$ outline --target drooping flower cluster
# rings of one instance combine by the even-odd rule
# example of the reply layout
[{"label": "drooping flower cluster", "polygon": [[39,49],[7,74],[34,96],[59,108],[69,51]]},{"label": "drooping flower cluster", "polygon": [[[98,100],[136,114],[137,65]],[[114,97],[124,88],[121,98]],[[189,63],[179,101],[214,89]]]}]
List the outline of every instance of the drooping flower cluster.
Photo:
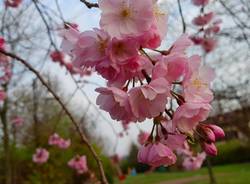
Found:
[{"label": "drooping flower cluster", "polygon": [[42,148],[37,148],[35,153],[33,155],[33,162],[38,164],[42,164],[48,161],[49,157],[49,153],[46,149]]},{"label": "drooping flower cluster", "polygon": [[86,156],[81,156],[77,155],[68,162],[68,166],[73,169],[77,171],[78,174],[82,174],[87,172],[88,170]]},{"label": "drooping flower cluster", "polygon": [[49,139],[48,144],[51,145],[56,146],[61,149],[67,149],[71,144],[71,140],[69,139],[66,140],[58,135],[59,134],[55,133],[49,137]]},{"label": "drooping flower cluster", "polygon": [[[62,46],[62,50],[71,57],[73,67],[79,70],[85,70],[87,67],[93,69],[107,81],[108,86],[96,89],[99,94],[96,101],[97,105],[103,110],[109,113],[112,119],[123,122],[125,124],[132,122],[141,122],[147,119],[153,119],[153,129],[147,140],[139,141],[144,144],[141,148],[138,154],[138,161],[156,167],[163,165],[173,165],[176,161],[176,157],[175,152],[178,148],[182,147],[186,139],[191,136],[195,141],[200,143],[207,153],[209,154],[203,145],[208,142],[201,137],[197,132],[199,132],[200,123],[206,120],[211,109],[210,103],[213,98],[213,94],[210,88],[210,84],[214,77],[214,73],[212,69],[202,65],[200,56],[197,55],[189,56],[185,50],[193,45],[188,35],[182,35],[169,49],[163,50],[157,50],[166,34],[167,26],[167,17],[165,13],[161,11],[156,1],[148,0],[140,1],[118,0],[100,0],[99,5],[101,12],[100,27],[89,31],[81,32],[71,27],[69,27],[61,33],[63,39]],[[206,17],[203,17],[193,20],[195,24],[204,26],[208,24],[213,15],[201,15]],[[208,4],[205,2],[196,1],[196,4]],[[175,101],[174,105],[169,101]]]},{"label": "drooping flower cluster", "polygon": [[216,41],[215,35],[220,32],[220,29],[221,19],[216,19],[215,17],[215,13],[213,12],[204,13],[205,7],[206,6],[207,6],[211,0],[192,0],[194,5],[202,7],[201,8],[200,15],[194,18],[193,20],[193,24],[199,28],[198,32],[192,36],[190,37],[194,43],[194,44],[199,45],[201,46],[206,53],[208,53],[212,51],[216,48],[217,44],[217,39]]}]

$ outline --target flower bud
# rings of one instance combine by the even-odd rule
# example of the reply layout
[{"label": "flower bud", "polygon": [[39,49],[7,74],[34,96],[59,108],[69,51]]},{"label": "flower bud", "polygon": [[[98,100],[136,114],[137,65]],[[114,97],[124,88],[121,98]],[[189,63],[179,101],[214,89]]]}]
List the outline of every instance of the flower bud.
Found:
[{"label": "flower bud", "polygon": [[210,144],[205,142],[203,144],[202,142],[202,147],[205,152],[209,155],[212,156],[216,156],[217,154],[217,149],[214,143],[210,143]]},{"label": "flower bud", "polygon": [[225,133],[224,133],[223,129],[216,125],[211,125],[213,124],[209,125],[209,127],[213,132],[215,134],[215,138],[217,139],[221,139],[225,137]]}]

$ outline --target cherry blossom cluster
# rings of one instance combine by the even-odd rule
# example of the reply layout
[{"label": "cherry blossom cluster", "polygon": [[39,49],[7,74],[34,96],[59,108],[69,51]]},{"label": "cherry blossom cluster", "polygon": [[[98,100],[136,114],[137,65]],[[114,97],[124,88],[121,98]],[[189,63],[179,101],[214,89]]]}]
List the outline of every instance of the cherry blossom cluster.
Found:
[{"label": "cherry blossom cluster", "polygon": [[[213,128],[203,128],[207,126],[204,122],[207,118],[211,109],[210,103],[213,98],[213,94],[209,87],[214,77],[214,73],[212,69],[203,65],[201,61],[201,57],[197,55],[188,55],[187,50],[193,43],[186,34],[183,35],[175,41],[169,49],[161,50],[157,49],[166,35],[167,29],[167,16],[160,8],[156,0],[133,1],[125,0],[99,0],[99,7],[101,11],[100,28],[82,32],[76,29],[69,27],[63,31],[62,51],[71,57],[73,67],[79,70],[84,70],[89,67],[94,70],[107,81],[107,87],[97,88],[96,90],[99,94],[96,101],[97,105],[103,110],[109,113],[112,119],[123,122],[124,125],[133,122],[141,122],[149,119],[153,119],[153,127],[150,135],[141,135],[140,141],[143,145],[140,149],[138,155],[138,161],[155,167],[163,165],[171,165],[175,163],[177,158],[176,153],[179,148],[182,148],[187,139],[191,139],[195,142],[200,144],[207,154],[211,155],[215,155],[211,149],[214,145],[215,140],[210,139],[207,131],[217,134]],[[204,25],[206,25],[210,22],[206,17],[194,22]],[[220,128],[220,135],[225,134]]]},{"label": "cherry blossom cluster", "polygon": [[193,19],[193,24],[199,28],[198,32],[190,37],[194,43],[194,44],[199,45],[201,46],[206,53],[208,53],[212,51],[216,48],[217,44],[217,39],[216,41],[215,35],[220,32],[220,25],[222,21],[222,20],[215,17],[215,13],[214,12],[210,12],[206,13],[205,10],[205,6],[207,6],[210,2],[212,0],[192,0],[193,4],[196,6],[200,7],[200,15],[199,15]]},{"label": "cherry blossom cluster", "polygon": [[78,174],[82,174],[87,172],[88,170],[86,155],[85,157],[84,155],[82,156],[77,155],[68,162],[68,166],[73,169],[77,171]]},{"label": "cherry blossom cluster", "polygon": [[69,147],[71,144],[71,140],[69,139],[66,140],[58,135],[59,134],[55,133],[49,137],[49,139],[48,144],[52,146],[56,146],[61,149],[65,149],[69,148]]},{"label": "cherry blossom cluster", "polygon": [[5,6],[8,7],[17,8],[22,2],[22,0],[5,0]]}]

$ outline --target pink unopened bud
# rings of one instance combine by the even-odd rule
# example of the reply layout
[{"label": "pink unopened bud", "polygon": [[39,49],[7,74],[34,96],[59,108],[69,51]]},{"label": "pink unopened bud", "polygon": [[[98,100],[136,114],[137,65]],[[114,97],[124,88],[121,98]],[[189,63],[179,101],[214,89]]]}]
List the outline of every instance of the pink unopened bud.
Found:
[{"label": "pink unopened bud", "polygon": [[216,125],[209,125],[209,127],[213,132],[215,136],[216,139],[220,139],[225,137],[225,133],[224,133],[223,129]]},{"label": "pink unopened bud", "polygon": [[216,156],[217,154],[217,149],[214,143],[209,143],[211,144],[207,143],[204,142],[202,145],[203,150],[209,155],[212,156]]},{"label": "pink unopened bud", "polygon": [[204,131],[207,141],[211,142],[215,142],[216,138],[216,137],[213,131],[211,130],[213,129],[208,128],[204,128]]}]

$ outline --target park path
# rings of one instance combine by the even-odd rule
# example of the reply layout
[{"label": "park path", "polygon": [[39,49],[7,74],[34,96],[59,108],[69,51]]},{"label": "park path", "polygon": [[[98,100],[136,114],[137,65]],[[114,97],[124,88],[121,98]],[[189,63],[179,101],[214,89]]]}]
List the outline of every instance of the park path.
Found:
[{"label": "park path", "polygon": [[196,176],[185,178],[174,180],[167,181],[158,183],[159,184],[190,184],[192,182],[203,180],[207,180],[208,178],[208,176],[204,176],[205,175],[201,176]]}]

